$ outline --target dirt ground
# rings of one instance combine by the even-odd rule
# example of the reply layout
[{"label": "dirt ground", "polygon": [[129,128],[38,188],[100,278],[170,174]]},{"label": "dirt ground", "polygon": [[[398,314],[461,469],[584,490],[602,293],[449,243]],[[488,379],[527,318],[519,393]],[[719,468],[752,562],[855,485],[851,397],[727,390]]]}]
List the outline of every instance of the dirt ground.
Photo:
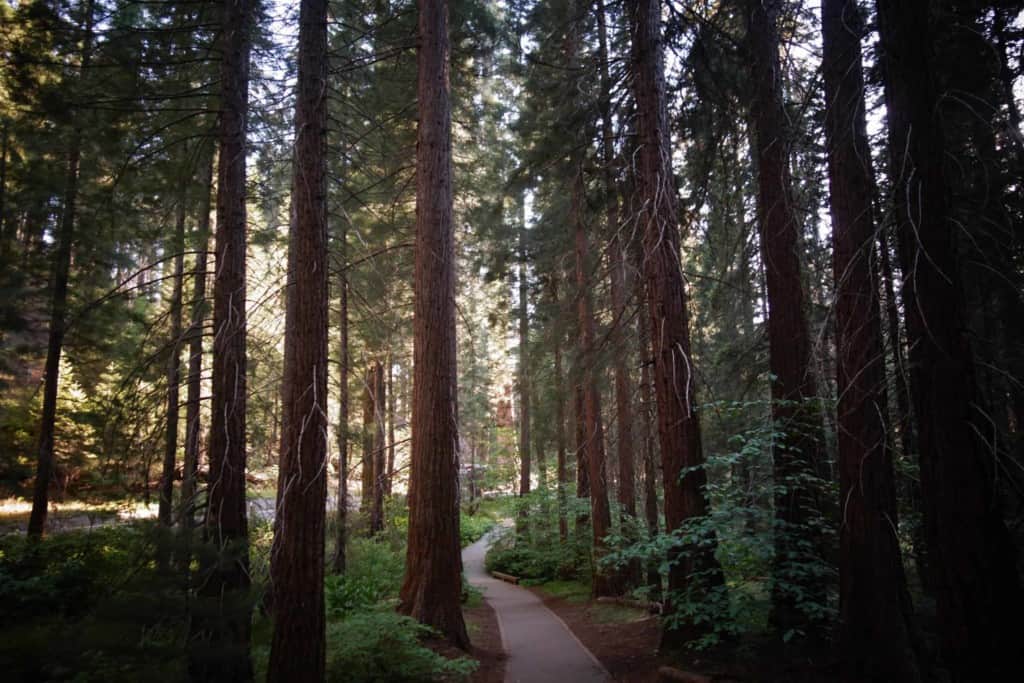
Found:
[{"label": "dirt ground", "polygon": [[656,654],[660,633],[660,628],[657,618],[640,610],[590,601],[576,602],[552,596],[537,588],[531,588],[544,602],[570,629],[576,636],[602,663],[616,680],[625,683],[646,683],[658,681],[657,670],[663,663]]},{"label": "dirt ground", "polygon": [[505,664],[505,655],[503,651],[500,630],[494,610],[483,600],[479,605],[463,610],[472,645],[470,656],[479,661],[479,667],[471,679],[472,683],[500,683],[504,682]]}]

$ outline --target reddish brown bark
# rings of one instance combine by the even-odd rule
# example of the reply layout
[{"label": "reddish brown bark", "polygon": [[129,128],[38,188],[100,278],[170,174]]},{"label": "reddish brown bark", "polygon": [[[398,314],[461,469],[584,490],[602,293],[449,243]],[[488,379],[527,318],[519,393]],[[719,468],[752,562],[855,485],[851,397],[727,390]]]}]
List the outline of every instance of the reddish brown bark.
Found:
[{"label": "reddish brown bark", "polygon": [[950,190],[943,172],[945,141],[935,114],[939,105],[931,60],[930,3],[925,0],[881,0],[877,1],[890,141],[890,172],[893,182],[911,375],[911,398],[918,425],[922,501],[944,661],[955,680],[1009,680],[1019,674],[1022,657],[1014,626],[1024,605],[1015,552],[995,497],[993,456],[982,437],[985,416],[978,415],[972,350],[966,332],[962,284],[957,257],[957,229],[950,216]]},{"label": "reddish brown bark", "polygon": [[[680,259],[680,241],[675,183],[671,163],[670,140],[660,26],[661,6],[659,0],[631,0],[628,5],[632,32],[632,77],[637,110],[637,188],[640,199],[639,224],[643,227],[644,257],[643,269],[649,310],[653,360],[653,382],[658,414],[658,430],[664,480],[666,530],[671,533],[681,528],[687,520],[707,514],[708,506],[704,490],[706,482],[702,453],[690,348],[689,315]],[[683,555],[676,548],[670,555],[669,590],[683,592],[696,580],[704,588],[722,581],[712,542]],[[699,632],[699,625],[684,623],[679,629],[665,631],[663,643],[675,647]]]},{"label": "reddish brown bark", "polygon": [[367,366],[364,382],[362,404],[362,450],[361,473],[361,500],[360,509],[364,514],[371,515],[373,506],[374,490],[374,469],[375,437],[376,431],[374,393],[377,382],[376,377],[377,363],[372,362]]},{"label": "reddish brown bark", "polygon": [[603,568],[600,563],[607,550],[604,538],[611,532],[611,519],[608,501],[604,434],[599,391],[597,385],[594,351],[595,347],[596,329],[590,295],[589,268],[589,242],[583,217],[584,188],[582,166],[577,166],[573,184],[571,217],[575,233],[575,253],[580,355],[581,365],[583,448],[586,455],[590,493],[590,512],[593,540],[593,569],[592,592],[594,596],[614,595],[622,592],[622,586],[615,573]]},{"label": "reddish brown bark", "polygon": [[458,499],[459,464],[455,319],[455,260],[452,191],[448,13],[446,0],[419,0],[417,187],[417,205],[414,298],[414,347],[411,460],[409,494],[409,525],[405,579],[400,594],[400,611],[434,628],[455,645],[464,649],[470,645],[461,609],[461,572]]},{"label": "reddish brown bark", "polygon": [[618,484],[617,499],[624,517],[636,517],[635,470],[633,440],[633,418],[631,400],[632,387],[627,366],[626,336],[623,332],[626,319],[626,277],[624,253],[618,230],[618,191],[614,177],[614,134],[611,107],[611,80],[609,74],[605,1],[599,0],[596,8],[599,32],[599,56],[601,91],[600,103],[602,127],[602,155],[606,200],[606,226],[611,236],[608,251],[611,298],[614,326],[612,340],[616,411],[616,452],[618,463]]},{"label": "reddish brown bark", "polygon": [[382,364],[378,360],[375,364],[372,375],[373,379],[371,398],[373,426],[372,455],[372,499],[370,519],[370,531],[372,535],[383,530],[384,524],[384,504],[387,482],[387,473],[386,466],[388,445],[385,440],[386,399],[385,392],[385,372]]},{"label": "reddish brown bark", "polygon": [[[649,338],[649,331],[643,319],[638,324],[641,364],[640,399],[639,413],[641,421],[641,436],[643,459],[644,483],[644,516],[648,533],[652,538],[659,533],[659,516],[657,490],[657,467],[655,449],[655,431],[653,423],[653,416],[655,409],[652,387],[651,368],[653,363]],[[650,561],[647,566],[646,581],[651,593],[652,600],[660,600],[662,585],[657,561]],[[643,301],[642,281],[636,283],[639,298]],[[642,256],[642,249],[637,249],[638,255]]]},{"label": "reddish brown bark", "polygon": [[576,498],[589,498],[590,494],[589,473],[587,453],[585,446],[586,442],[586,435],[584,409],[584,395],[582,383],[578,380],[581,370],[579,366],[579,360],[577,357],[577,367],[573,369],[578,381],[574,384],[573,397],[573,418],[576,458]]},{"label": "reddish brown bark", "polygon": [[[554,367],[556,387],[556,437],[557,459],[557,493],[559,537],[563,543],[568,539],[568,525],[566,511],[566,486],[568,482],[567,464],[566,460],[567,450],[565,427],[565,401],[564,388],[565,384],[562,360],[562,335],[557,331],[554,346]],[[551,279],[551,288],[553,304],[556,311],[560,311],[558,287],[558,280],[557,275]]]},{"label": "reddish brown bark", "polygon": [[280,471],[278,482],[278,507],[274,521],[273,546],[270,556],[270,577],[273,587],[274,622],[267,673],[267,681],[323,681],[326,667],[324,587],[324,532],[327,492],[327,342],[328,318],[327,181],[327,0],[303,0],[299,12],[299,68],[295,115],[295,158],[292,179],[292,221],[289,243],[290,274],[285,323],[285,358]]},{"label": "reddish brown bark", "polygon": [[521,463],[519,493],[520,497],[527,495],[531,490],[530,409],[529,336],[528,290],[527,271],[525,197],[521,196],[518,201],[522,207],[519,218],[518,233],[519,260],[517,273],[519,302],[519,349],[518,372],[519,412],[519,453]]},{"label": "reddish brown bark", "polygon": [[875,228],[872,218],[872,204],[875,192],[866,127],[861,49],[862,20],[855,0],[822,0],[823,65],[826,103],[826,133],[833,235],[838,405],[837,436],[839,456],[841,513],[839,570],[840,574],[840,648],[848,674],[856,680],[920,680],[911,638],[911,607],[896,530],[897,511],[891,449],[886,421],[885,361],[878,282],[873,264]]},{"label": "reddish brown bark", "polygon": [[[336,519],[335,550],[332,569],[335,574],[343,573],[346,568],[346,548],[348,533],[348,477],[349,463],[348,454],[349,432],[349,386],[348,299],[347,271],[343,268],[340,275],[339,368],[339,404],[337,442],[339,461]],[[347,231],[343,220],[338,236],[341,261],[344,265],[347,252]]]},{"label": "reddish brown bark", "polygon": [[387,419],[388,431],[386,472],[384,482],[384,496],[391,497],[395,470],[396,443],[395,438],[395,429],[397,410],[397,400],[394,388],[394,358],[390,353],[387,360],[387,384],[385,392],[387,399]]},{"label": "reddish brown bark", "polygon": [[282,434],[279,464],[278,499],[271,562],[271,576],[274,598],[274,628],[267,674],[267,681],[319,681],[324,679],[326,662],[324,583],[325,563],[325,505],[327,486],[327,451],[328,279],[326,178],[327,64],[327,0],[302,0],[299,21],[297,89],[289,260],[293,267],[289,275],[285,333],[284,381],[282,397]]},{"label": "reddish brown bark", "polygon": [[[807,598],[821,605],[825,600],[823,583],[794,576],[789,564],[811,561],[800,547],[805,539],[820,547],[820,539],[806,539],[812,514],[821,507],[820,492],[814,480],[823,457],[817,409],[810,401],[817,393],[812,367],[811,348],[800,259],[800,225],[793,203],[787,118],[782,97],[782,84],[777,23],[782,0],[747,0],[747,40],[754,94],[750,110],[758,185],[757,209],[768,302],[769,367],[771,372],[772,417],[776,430],[783,435],[772,449],[775,486],[776,539],[772,620],[779,634],[804,627],[807,617],[796,603]],[[810,593],[810,598],[786,587],[800,583],[802,593]]]},{"label": "reddish brown bark", "polygon": [[250,659],[251,615],[247,516],[245,501],[247,364],[246,359],[246,130],[252,3],[248,0],[227,0],[224,4],[221,43],[221,109],[219,127],[217,218],[215,239],[214,330],[212,384],[212,414],[209,449],[209,487],[205,537],[220,553],[215,563],[201,566],[200,595],[215,606],[213,613],[194,616],[190,636],[203,645],[190,647],[189,675],[195,681],[251,680],[253,672]]}]

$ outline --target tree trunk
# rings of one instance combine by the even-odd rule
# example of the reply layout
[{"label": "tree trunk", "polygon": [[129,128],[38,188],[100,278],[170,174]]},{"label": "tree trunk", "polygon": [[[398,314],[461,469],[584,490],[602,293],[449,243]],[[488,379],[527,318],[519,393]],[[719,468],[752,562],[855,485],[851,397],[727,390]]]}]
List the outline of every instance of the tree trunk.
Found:
[{"label": "tree trunk", "polygon": [[918,422],[922,497],[944,660],[955,680],[1008,680],[1020,671],[1021,652],[1012,626],[1024,606],[1013,547],[995,497],[993,458],[980,435],[984,417],[977,414],[972,348],[967,337],[956,243],[957,233],[949,212],[950,191],[943,173],[945,142],[937,120],[938,98],[930,61],[929,4],[926,0],[877,1],[883,58],[891,160],[908,341],[913,409]]},{"label": "tree trunk", "polygon": [[[531,491],[530,419],[530,382],[528,349],[529,325],[527,267],[525,211],[525,196],[520,196],[519,201],[523,208],[518,219],[518,249],[519,253],[518,276],[519,312],[518,316],[519,330],[518,388],[519,396],[519,453],[521,462],[519,496],[524,497]],[[524,506],[520,513],[520,521],[524,521],[527,512]]]},{"label": "tree trunk", "polygon": [[614,329],[612,339],[616,410],[618,473],[619,482],[617,499],[621,507],[624,522],[636,516],[635,471],[633,447],[633,417],[630,397],[632,388],[627,367],[626,336],[622,333],[626,316],[626,282],[625,261],[618,226],[618,194],[614,178],[614,136],[611,107],[611,80],[609,75],[605,0],[599,0],[596,8],[599,32],[599,55],[601,90],[600,102],[602,126],[602,157],[606,197],[606,226],[611,236],[608,250],[612,309]]},{"label": "tree trunk", "polygon": [[[374,394],[377,383],[376,375],[378,364],[371,361],[367,367],[364,382],[362,409],[363,413],[362,438],[361,501],[360,510],[368,516],[372,516],[375,485],[374,464],[376,426],[375,421],[375,405]],[[371,525],[369,529],[371,535],[373,530]]]},{"label": "tree trunk", "polygon": [[[167,390],[165,447],[161,474],[158,509],[158,521],[161,526],[168,529],[173,525],[173,486],[177,457],[180,408],[181,353],[182,337],[182,306],[183,290],[187,181],[183,181],[176,209],[175,231],[169,251],[174,254],[172,289],[169,314],[170,324],[169,355],[166,372]],[[166,560],[165,548],[160,551],[161,560]]]},{"label": "tree trunk", "polygon": [[[65,333],[68,283],[75,227],[82,139],[81,119],[77,117],[68,146],[63,205],[60,224],[57,232],[53,261],[53,286],[50,305],[51,312],[44,375],[44,383],[36,477],[34,482],[33,501],[27,532],[30,538],[40,538],[44,534],[48,510],[49,489],[54,467],[55,428],[60,361]],[[92,57],[94,0],[87,0],[81,60],[82,74],[86,72]]]},{"label": "tree trunk", "polygon": [[[566,511],[566,486],[568,482],[567,464],[566,460],[567,450],[565,428],[565,398],[564,389],[565,385],[562,358],[562,331],[558,329],[554,343],[554,368],[556,387],[555,405],[557,462],[557,495],[559,537],[563,545],[568,539],[568,527]],[[551,280],[551,290],[554,310],[560,312],[558,284],[558,276],[554,275]]]},{"label": "tree trunk", "polygon": [[327,0],[302,0],[299,19],[298,64],[291,222],[288,259],[296,266],[289,274],[284,365],[282,436],[279,463],[279,500],[271,559],[271,576],[274,593],[274,628],[267,673],[267,681],[323,681],[326,665],[324,582],[325,564],[325,505],[327,485],[328,258],[326,185],[327,59]]},{"label": "tree trunk", "polygon": [[397,402],[394,390],[394,359],[390,352],[387,359],[387,384],[386,388],[387,404],[388,445],[386,475],[384,483],[386,496],[391,497],[395,471],[395,457],[396,453],[395,432],[395,426],[397,410]]},{"label": "tree trunk", "polygon": [[183,531],[190,539],[193,523],[201,436],[202,432],[200,416],[202,381],[204,325],[208,308],[206,298],[207,272],[207,252],[209,241],[213,166],[214,158],[211,150],[209,160],[204,164],[205,174],[202,180],[202,198],[200,205],[196,238],[196,256],[193,279],[193,296],[190,327],[186,335],[189,341],[189,358],[186,403],[186,431],[182,491],[182,521]]},{"label": "tree trunk", "polygon": [[338,487],[336,517],[335,555],[333,559],[333,573],[340,574],[346,570],[346,548],[348,532],[348,493],[349,391],[348,294],[347,272],[345,260],[347,253],[347,231],[343,220],[339,229],[339,243],[341,270],[339,286],[340,292],[339,351],[339,405],[337,438],[339,458]]},{"label": "tree trunk", "polygon": [[221,42],[221,112],[219,124],[219,154],[214,295],[214,331],[212,384],[212,415],[209,446],[209,487],[205,539],[216,546],[220,556],[202,568],[200,595],[216,606],[213,614],[194,615],[191,640],[206,641],[203,647],[190,647],[189,675],[195,681],[251,680],[253,674],[250,657],[251,617],[247,511],[245,501],[247,379],[246,330],[246,130],[252,3],[248,0],[226,0],[224,8]]},{"label": "tree trunk", "polygon": [[417,197],[414,297],[414,362],[411,469],[409,491],[409,522],[406,573],[400,596],[400,611],[438,630],[450,642],[463,649],[470,645],[461,609],[461,567],[458,500],[459,476],[455,303],[455,259],[452,193],[448,13],[446,0],[419,0]]},{"label": "tree trunk", "polygon": [[9,121],[5,118],[2,124],[2,132],[0,132],[0,263],[7,267],[10,245],[12,241],[6,218],[7,212],[6,203],[7,171],[7,162],[9,143]]},{"label": "tree trunk", "polygon": [[[649,331],[642,318],[638,324],[641,367],[640,405],[644,476],[644,512],[647,530],[650,537],[654,538],[659,532],[657,486],[657,466],[655,456],[655,437],[652,417],[655,409],[652,388],[651,367],[653,362],[649,338]],[[660,562],[652,561],[647,564],[647,583],[650,590],[652,600],[660,600],[662,588],[659,567]],[[637,282],[638,296],[643,300],[642,282]]]},{"label": "tree trunk", "polygon": [[372,458],[372,499],[370,521],[370,531],[371,535],[378,533],[384,529],[384,502],[387,477],[386,464],[388,444],[385,440],[386,399],[385,395],[385,375],[384,368],[381,362],[377,361],[374,366],[372,391],[371,395],[373,423]]},{"label": "tree trunk", "polygon": [[572,193],[571,219],[575,230],[575,247],[576,279],[578,291],[578,312],[582,394],[582,422],[584,429],[583,449],[586,454],[590,492],[590,511],[593,540],[593,569],[592,592],[595,597],[621,594],[622,590],[621,577],[601,566],[600,562],[607,551],[604,539],[611,531],[611,516],[608,502],[604,434],[599,391],[597,385],[595,347],[596,329],[590,296],[589,267],[589,243],[583,216],[584,193],[582,164],[578,164],[575,169]]},{"label": "tree trunk", "polygon": [[[894,384],[896,395],[896,423],[900,441],[902,458],[918,458],[918,448],[909,390],[910,380],[900,331],[899,306],[894,289],[894,275],[891,261],[889,241],[884,230],[879,234],[879,246],[883,285],[886,301],[886,322],[894,370]],[[923,524],[917,523],[911,531],[911,542],[916,572],[925,592],[931,594],[931,580]],[[897,500],[903,492],[908,504],[915,513],[921,514],[920,478],[904,475],[903,482],[898,481]]]},{"label": "tree trunk", "polygon": [[822,0],[823,63],[826,109],[826,134],[833,232],[838,406],[837,432],[843,524],[840,529],[840,647],[846,670],[853,679],[914,681],[920,679],[911,637],[911,607],[896,530],[896,493],[886,415],[885,367],[878,282],[872,263],[875,239],[872,206],[875,190],[866,125],[861,49],[862,20],[855,0]]},{"label": "tree trunk", "polygon": [[[708,505],[704,492],[707,477],[704,471],[691,356],[687,297],[682,273],[675,183],[671,164],[670,141],[660,24],[661,8],[659,0],[629,0],[632,35],[632,77],[637,110],[638,186],[641,210],[638,224],[644,227],[644,267],[653,347],[655,396],[658,413],[658,430],[664,480],[666,531],[672,534],[688,520],[707,514]],[[721,584],[721,571],[714,556],[714,539],[684,554],[679,547],[670,551],[669,590],[678,595],[697,584],[696,598],[706,589]],[[708,627],[683,620],[679,628],[664,631],[663,645],[675,648]],[[666,609],[669,615],[674,609],[671,599]]]},{"label": "tree trunk", "polygon": [[586,507],[580,501],[590,498],[590,482],[586,442],[586,434],[584,408],[584,394],[581,376],[581,361],[577,356],[573,374],[575,375],[573,412],[576,458],[576,497],[578,502],[575,523],[575,530],[578,535],[589,516],[585,509],[589,506],[589,500]]},{"label": "tree trunk", "polygon": [[805,309],[805,293],[801,274],[799,222],[794,209],[789,153],[789,133],[783,101],[777,23],[781,0],[747,0],[747,16],[750,75],[755,89],[751,105],[752,141],[758,179],[758,218],[769,308],[768,331],[773,423],[781,436],[772,448],[775,491],[775,550],[772,622],[779,634],[805,627],[808,616],[797,604],[803,599],[822,605],[826,599],[823,582],[802,577],[796,566],[814,560],[813,553],[825,557],[820,538],[809,538],[812,515],[821,509],[821,494],[815,478],[823,458],[818,408],[810,403],[817,393],[811,362],[811,343]]}]

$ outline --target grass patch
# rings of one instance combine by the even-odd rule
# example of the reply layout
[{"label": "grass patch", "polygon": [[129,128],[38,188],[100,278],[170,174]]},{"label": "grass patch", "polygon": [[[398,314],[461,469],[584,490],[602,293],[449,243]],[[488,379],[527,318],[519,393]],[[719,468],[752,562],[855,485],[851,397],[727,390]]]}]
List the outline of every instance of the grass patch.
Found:
[{"label": "grass patch", "polygon": [[589,585],[579,581],[571,580],[556,580],[535,584],[539,589],[551,596],[560,598],[572,603],[582,603],[588,601],[591,595],[591,589]]},{"label": "grass patch", "polygon": [[622,605],[599,603],[595,603],[588,611],[592,619],[599,623],[628,623],[642,620],[648,618],[649,614],[641,610]]}]

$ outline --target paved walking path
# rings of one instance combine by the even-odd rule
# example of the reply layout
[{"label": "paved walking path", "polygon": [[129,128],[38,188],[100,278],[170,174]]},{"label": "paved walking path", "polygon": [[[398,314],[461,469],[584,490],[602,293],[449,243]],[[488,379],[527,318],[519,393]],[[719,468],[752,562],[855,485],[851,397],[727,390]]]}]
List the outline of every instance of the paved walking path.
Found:
[{"label": "paved walking path", "polygon": [[468,581],[483,591],[485,599],[495,611],[500,627],[503,647],[507,655],[505,683],[606,683],[612,680],[607,671],[566,626],[538,597],[528,590],[490,577],[484,570],[484,556],[493,536],[489,535],[463,550],[463,566]]}]

